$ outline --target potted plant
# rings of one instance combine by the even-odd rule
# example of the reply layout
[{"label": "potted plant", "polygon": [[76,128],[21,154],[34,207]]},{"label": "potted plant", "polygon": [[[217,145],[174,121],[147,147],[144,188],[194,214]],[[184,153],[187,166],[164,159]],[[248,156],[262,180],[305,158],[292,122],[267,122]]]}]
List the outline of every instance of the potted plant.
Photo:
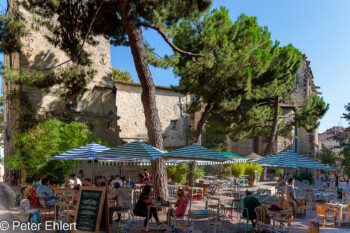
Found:
[{"label": "potted plant", "polygon": [[275,170],[274,179],[274,181],[277,181],[279,176],[282,175],[283,177],[284,173],[284,170],[281,168],[279,168]]},{"label": "potted plant", "polygon": [[[259,178],[263,170],[263,169],[259,164],[255,163],[247,163],[246,166],[245,174],[248,175],[249,179],[248,182],[249,186],[255,186],[257,178]],[[255,176],[255,171],[257,171],[258,177]]]}]

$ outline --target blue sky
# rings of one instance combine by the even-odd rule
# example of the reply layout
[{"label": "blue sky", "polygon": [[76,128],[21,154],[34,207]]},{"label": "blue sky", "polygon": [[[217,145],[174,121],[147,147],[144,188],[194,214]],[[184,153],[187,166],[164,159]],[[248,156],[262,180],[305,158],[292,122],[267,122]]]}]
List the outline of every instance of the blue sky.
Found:
[{"label": "blue sky", "polygon": [[[267,26],[272,34],[272,39],[280,41],[282,45],[292,44],[307,55],[308,59],[311,63],[315,84],[321,87],[320,91],[326,102],[330,103],[330,109],[326,115],[321,121],[320,132],[335,125],[340,125],[347,126],[347,123],[341,119],[345,104],[350,101],[350,80],[348,77],[350,74],[350,48],[349,44],[350,40],[350,0],[339,0],[335,1],[325,0],[295,0],[291,1],[273,0],[213,0],[213,8],[224,6],[229,9],[231,19],[235,20],[242,12],[250,16],[257,16],[259,24]],[[128,70],[134,77],[137,81],[137,76],[130,51],[131,48],[119,47],[117,48],[111,48],[112,56],[112,65],[122,70]],[[152,67],[151,70],[154,80],[157,85],[176,85],[179,81],[173,74],[171,70],[164,70]],[[150,30],[145,30],[144,35],[145,39],[155,48],[158,54],[172,53],[168,45],[163,42],[162,38],[154,32]]]},{"label": "blue sky", "polygon": [[[284,45],[291,43],[300,50],[307,55],[308,59],[311,63],[315,84],[321,87],[321,91],[326,102],[330,103],[330,109],[326,115],[321,121],[320,132],[335,125],[339,125],[348,126],[345,121],[341,120],[341,116],[344,111],[344,105],[350,101],[350,80],[348,77],[350,74],[350,48],[349,44],[350,40],[350,0],[339,0],[335,1],[325,0],[295,0],[291,1],[273,0],[213,0],[213,8],[217,8],[221,5],[229,9],[231,19],[235,20],[242,12],[250,16],[257,16],[259,24],[268,26],[269,30],[271,31],[273,40],[278,40]],[[129,47],[111,47],[112,65],[117,68],[129,71],[137,82],[138,80],[131,53]],[[176,85],[178,82],[178,78],[174,76],[172,70],[165,70],[151,67],[152,76],[156,85],[165,85],[163,86]],[[158,54],[164,55],[172,52],[169,47],[158,34],[151,30],[144,30],[144,37],[156,50]],[[2,61],[2,56],[0,56],[0,61]]]}]

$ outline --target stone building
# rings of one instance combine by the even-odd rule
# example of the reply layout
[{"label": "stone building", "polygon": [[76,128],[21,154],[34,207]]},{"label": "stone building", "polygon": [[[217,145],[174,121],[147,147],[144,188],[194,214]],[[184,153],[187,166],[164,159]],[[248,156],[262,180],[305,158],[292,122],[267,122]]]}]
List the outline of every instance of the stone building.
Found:
[{"label": "stone building", "polygon": [[[191,120],[189,116],[184,113],[184,107],[190,103],[191,99],[189,95],[184,95],[173,91],[171,88],[162,86],[156,86],[156,102],[163,132],[164,146],[165,150],[170,149],[168,150],[188,145],[191,141],[189,130],[191,126]],[[130,83],[118,81],[115,81],[115,85],[117,90],[116,97],[116,101],[118,120],[117,124],[119,128],[119,138],[125,142],[130,142],[136,140],[148,141],[148,140],[143,107],[142,105],[141,98],[142,86],[138,83]]]},{"label": "stone building", "polygon": [[[141,84],[116,82],[112,78],[112,69],[110,55],[110,44],[108,39],[101,36],[94,39],[98,41],[97,45],[85,44],[84,49],[91,54],[92,66],[97,72],[93,79],[88,84],[79,95],[67,99],[53,93],[60,87],[54,86],[48,91],[26,86],[20,86],[3,79],[2,88],[4,95],[4,155],[9,156],[15,152],[14,138],[16,134],[15,126],[18,116],[18,112],[8,97],[20,89],[28,96],[29,100],[35,107],[38,115],[48,118],[58,116],[64,112],[70,112],[76,120],[85,123],[96,136],[105,140],[111,145],[115,146],[138,139],[147,141],[147,135],[145,125],[145,119],[141,102]],[[62,63],[69,59],[63,51],[49,43],[45,37],[49,33],[44,27],[34,31],[31,24],[32,15],[24,9],[19,9],[26,20],[26,26],[30,33],[26,38],[20,38],[24,45],[20,53],[12,54],[5,54],[4,65],[14,70],[19,70],[23,68],[32,69],[46,69]],[[189,101],[189,97],[175,92],[167,87],[157,87],[157,105],[162,126],[165,148],[174,148],[186,145],[190,142],[188,128],[191,120],[183,113],[183,106]],[[7,176],[26,177],[19,171],[7,172]],[[72,65],[68,62],[63,67]]]},{"label": "stone building", "polygon": [[[295,85],[295,88],[292,94],[292,100],[287,103],[282,103],[281,106],[283,110],[283,114],[279,117],[287,120],[293,117],[295,107],[300,107],[305,97],[306,97],[312,93],[319,94],[323,94],[317,91],[320,88],[314,85],[314,77],[310,65],[310,63],[304,54],[301,66],[297,74],[297,81]],[[318,144],[318,131],[316,130],[312,133],[308,133],[304,128],[295,128],[288,137],[277,136],[273,149],[274,153],[277,153],[284,150],[291,150],[313,159],[316,159]],[[259,136],[254,138],[246,138],[237,142],[230,141],[228,149],[237,154],[245,156],[253,152],[263,156],[267,143],[267,139]]]},{"label": "stone building", "polygon": [[339,148],[339,142],[338,142],[333,138],[334,136],[343,137],[348,137],[350,133],[346,131],[346,130],[344,127],[340,126],[335,126],[331,128],[326,130],[325,132],[318,134],[318,139],[319,151],[322,150],[322,146],[324,146],[332,150],[335,154],[339,155],[341,150],[343,149]]}]

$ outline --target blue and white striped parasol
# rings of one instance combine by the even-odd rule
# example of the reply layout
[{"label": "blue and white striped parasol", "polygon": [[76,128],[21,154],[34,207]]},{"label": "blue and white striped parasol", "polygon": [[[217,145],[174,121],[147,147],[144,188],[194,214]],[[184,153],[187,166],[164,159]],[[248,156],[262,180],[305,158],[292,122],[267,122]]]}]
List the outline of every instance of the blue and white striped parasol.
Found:
[{"label": "blue and white striped parasol", "polygon": [[140,141],[135,141],[130,143],[118,146],[106,151],[104,151],[95,155],[95,158],[101,161],[105,160],[109,161],[130,162],[149,162],[152,160],[156,159],[161,158],[161,155],[165,153],[165,152]]},{"label": "blue and white striped parasol", "polygon": [[48,160],[92,160],[94,159],[94,155],[100,152],[105,151],[110,149],[110,148],[103,146],[93,142],[93,143],[83,146],[79,148],[73,149],[53,157]]},{"label": "blue and white striped parasol", "polygon": [[284,151],[277,154],[272,155],[253,160],[253,162],[255,162],[263,164],[263,166],[280,167],[301,168],[319,169],[328,170],[336,170],[332,168],[331,168],[312,159],[291,151]]}]

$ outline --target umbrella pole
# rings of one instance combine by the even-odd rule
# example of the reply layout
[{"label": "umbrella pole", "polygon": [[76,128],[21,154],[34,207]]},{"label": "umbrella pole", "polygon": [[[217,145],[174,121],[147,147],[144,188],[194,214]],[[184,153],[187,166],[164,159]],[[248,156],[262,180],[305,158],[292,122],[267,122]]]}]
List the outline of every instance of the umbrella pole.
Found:
[{"label": "umbrella pole", "polygon": [[75,160],[73,160],[74,164],[74,174],[76,174],[76,171]]},{"label": "umbrella pole", "polygon": [[193,163],[192,166],[192,171],[193,175],[192,176],[191,191],[190,190],[191,195],[190,202],[190,206],[189,210],[191,210],[193,198],[193,190],[194,184],[195,168],[195,161],[191,162]]}]

